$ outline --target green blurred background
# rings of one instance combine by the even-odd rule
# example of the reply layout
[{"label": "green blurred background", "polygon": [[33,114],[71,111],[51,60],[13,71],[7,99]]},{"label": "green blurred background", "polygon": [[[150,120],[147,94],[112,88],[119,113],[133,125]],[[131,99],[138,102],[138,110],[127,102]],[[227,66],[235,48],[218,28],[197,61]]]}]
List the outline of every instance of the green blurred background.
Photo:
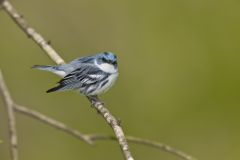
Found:
[{"label": "green blurred background", "polygon": [[[132,0],[70,0],[66,1],[58,0],[11,0],[15,7],[22,13],[29,23],[47,39],[51,41],[53,46],[67,62],[78,57],[105,51],[114,51],[118,56],[120,75],[116,85],[108,92],[101,96],[113,114],[121,119],[126,134],[163,142],[182,150],[202,160],[240,160],[240,154],[240,108],[240,53],[240,1],[230,0],[150,0],[146,1]],[[24,34],[3,11],[0,11],[0,65],[14,100],[18,103],[41,112],[65,123],[85,133],[101,133],[112,134],[112,130],[108,127],[102,118],[91,108],[86,98],[73,92],[69,92],[46,94],[46,90],[54,86],[59,78],[49,73],[29,69],[35,64],[54,64],[35,43]],[[65,160],[108,159],[121,160],[122,156],[117,142],[99,141],[94,148],[68,135],[28,117],[17,113],[17,127],[19,142],[20,160]],[[139,160],[150,159],[179,160],[176,156],[140,145],[130,144],[134,157]],[[0,160],[10,160],[9,154],[6,110],[0,99],[0,139],[4,140],[0,145]]]}]

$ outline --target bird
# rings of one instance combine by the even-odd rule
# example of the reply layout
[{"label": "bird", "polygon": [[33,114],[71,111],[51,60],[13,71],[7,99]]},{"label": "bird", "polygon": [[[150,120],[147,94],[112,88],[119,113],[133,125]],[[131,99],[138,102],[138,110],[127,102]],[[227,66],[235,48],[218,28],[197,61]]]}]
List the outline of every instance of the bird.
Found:
[{"label": "bird", "polygon": [[111,88],[117,79],[118,75],[118,68],[117,57],[114,53],[110,52],[102,52],[97,54],[78,58],[73,60],[66,64],[62,64],[54,66],[48,65],[35,65],[31,68],[35,69],[47,71],[54,73],[62,78],[58,83],[58,85],[46,91],[48,93],[59,91],[76,90],[82,94],[86,96],[91,100],[98,101],[98,95],[104,93]]}]

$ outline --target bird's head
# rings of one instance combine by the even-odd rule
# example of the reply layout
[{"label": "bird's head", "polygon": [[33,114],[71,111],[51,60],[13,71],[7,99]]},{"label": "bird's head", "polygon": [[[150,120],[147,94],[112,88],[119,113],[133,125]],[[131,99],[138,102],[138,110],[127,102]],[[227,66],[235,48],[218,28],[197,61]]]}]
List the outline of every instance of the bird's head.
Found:
[{"label": "bird's head", "polygon": [[95,59],[95,63],[99,68],[105,72],[110,73],[117,73],[118,71],[117,63],[117,59],[116,55],[112,54],[114,53],[108,52],[104,52],[102,53],[101,53],[97,55],[96,55]]},{"label": "bird's head", "polygon": [[111,52],[104,52],[102,53],[101,53],[98,55],[97,62],[99,65],[102,64],[106,63],[115,66],[113,67],[117,67],[117,59],[116,55]]}]

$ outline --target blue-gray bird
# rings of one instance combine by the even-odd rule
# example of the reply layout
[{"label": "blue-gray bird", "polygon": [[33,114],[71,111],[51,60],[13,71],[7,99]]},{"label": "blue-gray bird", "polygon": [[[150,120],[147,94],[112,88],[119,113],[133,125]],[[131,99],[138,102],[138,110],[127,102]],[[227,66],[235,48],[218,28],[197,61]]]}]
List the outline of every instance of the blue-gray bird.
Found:
[{"label": "blue-gray bird", "polygon": [[58,83],[59,85],[55,87],[48,90],[47,93],[52,92],[58,91],[73,90],[77,90],[84,95],[91,98],[98,97],[96,96],[105,92],[113,85],[116,80],[118,76],[117,57],[113,53],[109,52],[105,52],[94,55],[78,58],[72,61],[67,64],[63,64],[55,66],[45,65],[36,65],[31,68],[42,70],[49,71],[63,78]]}]

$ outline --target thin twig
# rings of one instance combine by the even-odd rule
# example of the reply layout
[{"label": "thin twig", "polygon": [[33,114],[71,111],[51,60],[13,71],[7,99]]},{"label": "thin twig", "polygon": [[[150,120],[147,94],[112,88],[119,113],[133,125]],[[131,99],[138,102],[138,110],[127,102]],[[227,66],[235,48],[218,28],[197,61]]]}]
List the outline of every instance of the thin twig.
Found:
[{"label": "thin twig", "polygon": [[[137,144],[139,144],[151,147],[164,151],[168,152],[175,155],[176,156],[181,158],[185,160],[196,160],[196,159],[185,153],[170,146],[165,144],[154,141],[149,140],[131,136],[126,136],[126,138],[128,141],[129,142]],[[110,135],[92,134],[93,135],[88,135],[92,141],[101,140],[116,140],[116,137]]]},{"label": "thin twig", "polygon": [[[70,135],[91,145],[93,145],[95,141],[100,140],[112,140],[117,141],[116,137],[110,135],[94,134],[84,134],[74,129],[69,127],[65,124],[62,122],[56,120],[41,113],[28,108],[27,107],[16,104],[11,98],[9,91],[7,88],[6,83],[5,85],[3,77],[0,73],[1,80],[0,78],[0,86],[5,89],[0,89],[0,91],[2,95],[6,94],[10,96],[5,96],[3,97],[4,101],[11,101],[13,105],[13,107],[15,111],[35,119],[44,123],[50,126],[58,129]],[[186,160],[194,160],[194,158],[193,158],[185,153],[184,153],[165,144],[164,144],[157,142],[139,138],[130,136],[127,136],[126,139],[130,142],[139,144],[144,145],[168,152]]]},{"label": "thin twig", "polygon": [[14,110],[21,113],[36,119],[42,122],[60,130],[65,132],[77,138],[82,140],[91,145],[93,144],[93,143],[89,137],[78,131],[69,127],[65,124],[56,120],[55,120],[52,118],[44,115],[39,112],[26,108],[28,107],[17,105],[19,104],[14,104]]},{"label": "thin twig", "polygon": [[128,136],[126,137],[129,142],[135,142],[133,143],[141,144],[149,146],[160,149],[167,152],[171,153],[186,160],[194,160],[194,158],[181,151],[170,146],[162,143],[152,141],[145,139],[135,137],[131,136]]},{"label": "thin twig", "polygon": [[[4,0],[2,4],[3,8],[7,13],[13,20],[24,32],[25,33],[37,43],[53,61],[58,64],[62,64],[66,63],[64,61],[59,55],[44,38],[31,27],[30,27],[26,21],[14,8],[8,0]],[[117,138],[120,145],[122,151],[126,160],[133,160],[128,144],[121,126],[118,124],[116,118],[110,113],[108,109],[103,106],[105,105],[99,105],[99,103],[95,103],[94,107],[110,125],[112,128]]]},{"label": "thin twig", "polygon": [[3,82],[1,83],[0,84],[0,88],[1,94],[4,100],[4,101],[7,111],[8,124],[9,130],[10,142],[10,146],[11,156],[12,160],[18,160],[18,145],[17,141],[16,124],[15,116],[14,114],[13,103],[12,99],[4,82],[4,80],[0,69],[0,82]]}]

